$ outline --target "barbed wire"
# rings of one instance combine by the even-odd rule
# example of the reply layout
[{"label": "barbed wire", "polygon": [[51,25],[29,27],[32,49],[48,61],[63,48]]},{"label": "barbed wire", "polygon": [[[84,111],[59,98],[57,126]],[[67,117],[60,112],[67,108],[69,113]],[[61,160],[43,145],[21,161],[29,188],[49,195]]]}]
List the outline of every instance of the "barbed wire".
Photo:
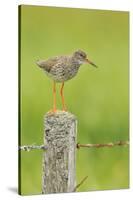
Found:
[{"label": "barbed wire", "polygon": [[95,148],[108,147],[120,146],[124,146],[129,145],[129,141],[116,141],[118,142],[114,142],[99,144],[82,144],[78,143],[77,146],[78,150],[80,147]]},{"label": "barbed wire", "polygon": [[[92,148],[99,148],[108,147],[112,148],[110,147],[121,146],[125,146],[129,145],[129,141],[118,141],[116,142],[105,143],[89,144],[83,144],[77,143],[76,147],[78,148],[76,149],[80,149],[81,147]],[[19,146],[19,150],[28,151],[34,150],[36,149],[41,150],[39,149],[43,150],[47,150],[49,148],[45,145],[22,145],[24,146]]]},{"label": "barbed wire", "polygon": [[24,146],[19,146],[19,150],[30,151],[36,149],[41,150],[39,149],[46,150],[47,150],[48,147],[45,145],[22,145]]}]

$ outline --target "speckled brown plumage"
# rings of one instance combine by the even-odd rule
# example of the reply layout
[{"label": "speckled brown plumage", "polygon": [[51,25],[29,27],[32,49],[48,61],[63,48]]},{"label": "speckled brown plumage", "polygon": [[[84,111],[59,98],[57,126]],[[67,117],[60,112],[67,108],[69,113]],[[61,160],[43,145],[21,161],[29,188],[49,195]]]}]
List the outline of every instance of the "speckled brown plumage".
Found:
[{"label": "speckled brown plumage", "polygon": [[[63,90],[64,82],[73,78],[77,73],[80,67],[83,63],[88,63],[96,67],[97,67],[95,64],[87,59],[87,56],[85,52],[81,50],[77,50],[79,51],[75,51],[72,55],[59,56],[53,57],[47,60],[39,60],[36,62],[39,67],[44,70],[48,77],[49,76],[52,80],[53,78],[54,84],[54,93],[55,91],[55,82],[60,82],[63,84],[61,89],[61,93],[63,106],[63,110],[67,109],[66,108],[64,103]],[[55,109],[53,110],[56,110],[56,106],[54,104]],[[55,99],[55,94],[54,96],[54,101]],[[54,103],[55,104],[56,104],[55,100]]]}]

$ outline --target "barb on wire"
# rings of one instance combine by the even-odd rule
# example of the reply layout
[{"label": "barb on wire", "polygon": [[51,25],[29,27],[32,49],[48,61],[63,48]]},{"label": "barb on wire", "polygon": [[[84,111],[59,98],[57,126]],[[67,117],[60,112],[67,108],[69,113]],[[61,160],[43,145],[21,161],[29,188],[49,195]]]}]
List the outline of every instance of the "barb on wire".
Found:
[{"label": "barb on wire", "polygon": [[95,148],[108,147],[120,146],[124,146],[129,145],[129,141],[118,141],[116,142],[112,143],[114,142],[99,144],[82,144],[78,143],[77,146],[78,150],[80,147]]},{"label": "barb on wire", "polygon": [[25,146],[21,146],[20,145],[19,150],[29,151],[34,149],[38,149],[47,150],[48,147],[44,145],[23,145]]}]

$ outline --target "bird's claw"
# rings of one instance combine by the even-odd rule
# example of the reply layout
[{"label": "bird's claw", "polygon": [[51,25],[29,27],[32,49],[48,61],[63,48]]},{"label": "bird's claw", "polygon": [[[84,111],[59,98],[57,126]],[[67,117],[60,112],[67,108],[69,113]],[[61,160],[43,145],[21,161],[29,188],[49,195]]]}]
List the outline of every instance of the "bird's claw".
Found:
[{"label": "bird's claw", "polygon": [[53,110],[50,110],[47,112],[52,114],[57,112],[57,109],[51,109]]}]

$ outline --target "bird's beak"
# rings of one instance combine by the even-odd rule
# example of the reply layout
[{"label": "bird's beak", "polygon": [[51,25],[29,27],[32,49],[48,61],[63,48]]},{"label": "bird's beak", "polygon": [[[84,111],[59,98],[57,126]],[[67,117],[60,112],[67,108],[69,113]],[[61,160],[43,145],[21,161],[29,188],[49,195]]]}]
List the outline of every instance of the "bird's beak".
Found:
[{"label": "bird's beak", "polygon": [[92,62],[86,58],[85,62],[90,64],[95,67],[97,68],[99,67]]}]

